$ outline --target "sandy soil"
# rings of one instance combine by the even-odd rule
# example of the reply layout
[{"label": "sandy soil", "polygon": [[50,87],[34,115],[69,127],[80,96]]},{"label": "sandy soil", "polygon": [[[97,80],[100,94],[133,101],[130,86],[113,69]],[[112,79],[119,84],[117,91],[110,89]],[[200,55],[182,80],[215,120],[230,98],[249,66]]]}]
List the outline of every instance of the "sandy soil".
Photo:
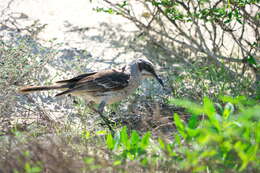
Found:
[{"label": "sandy soil", "polygon": [[[135,55],[135,53],[130,51],[126,52],[124,46],[125,42],[117,42],[118,38],[123,37],[125,39],[135,31],[136,31],[136,27],[125,19],[119,16],[102,13],[103,12],[97,13],[93,8],[105,6],[101,1],[95,1],[91,3],[87,0],[77,0],[73,1],[69,0],[15,0],[11,1],[7,0],[0,0],[0,11],[2,11],[2,20],[8,19],[11,16],[16,19],[16,24],[21,28],[31,25],[34,21],[38,20],[39,23],[45,26],[43,30],[37,36],[42,43],[45,41],[53,39],[58,43],[63,43],[62,48],[71,49],[76,49],[88,51],[93,56],[91,57],[98,60],[101,59],[109,61],[114,60],[118,62],[130,61]],[[103,68],[107,66],[103,64],[105,66],[95,66],[99,68]],[[92,64],[87,64],[91,66]]]}]

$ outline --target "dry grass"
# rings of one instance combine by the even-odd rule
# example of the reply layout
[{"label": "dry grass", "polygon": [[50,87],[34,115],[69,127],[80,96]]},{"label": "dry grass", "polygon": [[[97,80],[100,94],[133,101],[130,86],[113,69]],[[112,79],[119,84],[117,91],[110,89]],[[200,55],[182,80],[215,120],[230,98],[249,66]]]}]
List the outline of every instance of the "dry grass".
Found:
[{"label": "dry grass", "polygon": [[87,139],[83,136],[72,131],[65,133],[57,133],[43,134],[36,137],[30,132],[23,132],[17,131],[10,135],[1,136],[1,145],[0,150],[1,154],[0,159],[0,171],[5,172],[41,172],[73,173],[80,172],[155,172],[159,171],[168,172],[175,170],[171,167],[164,167],[167,165],[156,166],[151,164],[151,165],[144,167],[137,161],[128,161],[123,164],[118,165],[113,162],[114,154],[104,146],[105,140],[104,135],[97,135]]}]

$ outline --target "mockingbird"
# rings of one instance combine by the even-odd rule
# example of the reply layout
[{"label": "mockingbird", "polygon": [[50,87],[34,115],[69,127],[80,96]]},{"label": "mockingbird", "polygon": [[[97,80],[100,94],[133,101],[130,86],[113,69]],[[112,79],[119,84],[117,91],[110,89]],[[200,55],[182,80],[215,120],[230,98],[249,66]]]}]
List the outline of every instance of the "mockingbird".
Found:
[{"label": "mockingbird", "polygon": [[80,75],[70,79],[66,80],[56,81],[57,85],[45,86],[29,86],[19,89],[23,93],[37,91],[51,90],[55,89],[63,91],[59,93],[55,96],[59,96],[69,94],[82,97],[88,101],[92,103],[100,104],[97,111],[105,122],[109,129],[113,132],[113,131],[109,123],[108,119],[103,116],[103,111],[106,104],[111,104],[119,101],[125,98],[133,92],[140,84],[143,79],[149,77],[153,77],[163,86],[164,86],[162,81],[156,73],[154,69],[154,65],[146,59],[139,58],[133,61],[120,70],[113,69],[105,70],[97,72],[92,72]]}]

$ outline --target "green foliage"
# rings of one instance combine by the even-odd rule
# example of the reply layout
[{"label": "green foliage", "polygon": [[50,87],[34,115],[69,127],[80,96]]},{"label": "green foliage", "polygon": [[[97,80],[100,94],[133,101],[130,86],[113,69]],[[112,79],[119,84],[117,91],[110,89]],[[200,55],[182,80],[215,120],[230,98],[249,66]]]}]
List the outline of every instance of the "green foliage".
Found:
[{"label": "green foliage", "polygon": [[[204,98],[203,106],[195,104],[195,110],[192,102],[189,107],[189,103],[190,102],[176,99],[170,99],[170,103],[185,107],[195,116],[204,115],[207,117],[201,121],[197,127],[192,129],[193,133],[189,133],[190,129],[189,125],[180,125],[180,121],[179,118],[174,118],[178,130],[184,139],[185,140],[192,140],[192,146],[200,146],[199,150],[194,150],[186,153],[187,158],[194,159],[191,155],[198,156],[197,161],[193,166],[202,166],[205,162],[213,167],[215,160],[219,164],[225,167],[241,171],[245,169],[249,164],[253,164],[257,165],[257,155],[259,155],[259,136],[258,132],[259,124],[259,118],[260,105],[252,102],[244,97],[238,97],[234,98],[228,97],[222,97],[222,100],[226,103],[222,110],[223,110],[219,116],[218,112],[215,110],[214,105],[210,99]],[[234,106],[240,107],[241,112],[234,114]],[[247,105],[251,102],[250,106]],[[179,117],[176,114],[175,117]]]},{"label": "green foliage", "polygon": [[33,166],[29,163],[27,163],[29,162],[25,163],[24,168],[25,172],[28,173],[38,173],[42,171],[42,169],[41,168],[37,166]]},{"label": "green foliage", "polygon": [[116,153],[116,160],[115,162],[116,164],[125,162],[127,159],[132,160],[136,160],[136,159],[142,162],[143,163],[145,163],[146,157],[145,158],[148,146],[149,148],[149,142],[151,134],[150,132],[145,133],[142,137],[140,137],[137,131],[132,131],[131,136],[128,136],[127,128],[125,125],[113,138],[111,134],[108,134],[106,138],[106,142],[108,149],[115,151],[121,151],[118,153]]},{"label": "green foliage", "polygon": [[257,64],[256,60],[253,56],[249,56],[245,58],[246,62],[255,67],[256,68],[260,68],[260,65],[258,64]]},{"label": "green foliage", "polygon": [[[189,119],[184,119],[180,114],[174,113],[173,118],[173,125],[176,127],[171,136],[155,135],[151,132],[142,133],[134,130],[130,132],[125,126],[113,136],[105,131],[99,131],[92,133],[84,129],[73,135],[73,131],[67,131],[70,133],[64,136],[62,132],[65,128],[61,126],[61,131],[55,135],[55,141],[59,141],[62,143],[56,143],[50,138],[43,138],[50,142],[49,149],[44,141],[36,137],[25,133],[35,133],[33,132],[20,132],[17,128],[12,131],[13,135],[12,139],[19,139],[20,142],[27,143],[28,147],[24,147],[17,146],[19,154],[9,154],[3,148],[8,145],[4,144],[4,140],[0,140],[1,144],[0,151],[7,157],[11,159],[9,164],[13,164],[17,166],[11,169],[15,172],[40,172],[51,166],[58,169],[62,164],[62,169],[66,169],[75,170],[79,168],[87,172],[89,171],[118,170],[131,172],[130,167],[134,166],[146,170],[169,172],[236,172],[240,171],[245,172],[258,172],[260,169],[259,165],[260,129],[259,115],[260,107],[259,102],[242,96],[235,97],[225,96],[221,96],[217,104],[205,96],[201,105],[187,100],[173,99],[169,99],[169,104],[186,108],[190,115]],[[29,136],[42,143],[30,143]],[[42,161],[38,159],[46,158],[52,160],[51,165],[43,159]],[[77,163],[83,163],[75,166],[74,159],[82,159]],[[57,140],[61,137],[57,135],[62,135],[62,140]],[[67,160],[73,156],[72,161]],[[3,163],[0,158],[0,166]],[[59,153],[52,153],[54,151]]]},{"label": "green foliage", "polygon": [[[232,21],[234,21],[238,22],[242,24],[242,20],[244,16],[241,14],[240,10],[246,6],[246,5],[255,4],[259,3],[259,0],[239,0],[225,1],[222,3],[216,3],[220,5],[218,7],[214,6],[213,8],[208,6],[209,3],[210,5],[210,0],[201,0],[196,2],[196,6],[200,8],[189,9],[187,13],[181,9],[188,9],[188,5],[184,2],[177,2],[170,0],[150,0],[151,4],[156,7],[159,7],[164,9],[164,13],[172,20],[176,20],[189,22],[196,18],[201,20],[213,22],[212,21],[218,22],[223,21],[224,24],[229,23]],[[121,14],[116,10],[112,8],[96,8],[94,9],[98,12],[103,12],[111,14]],[[128,2],[123,0],[122,4],[116,4],[116,7],[122,8],[122,9],[127,7],[128,6]]]},{"label": "green foliage", "polygon": [[115,163],[124,163],[128,160],[137,160],[141,165],[146,166],[153,163],[170,163],[178,165],[180,170],[190,170],[191,172],[212,171],[218,172],[231,171],[245,171],[248,169],[259,169],[260,139],[260,126],[259,119],[260,105],[255,101],[242,96],[233,98],[228,96],[220,97],[222,104],[214,104],[209,98],[205,97],[202,105],[185,100],[175,99],[170,99],[168,103],[186,108],[191,114],[190,118],[187,122],[183,121],[179,115],[175,113],[173,117],[174,122],[177,131],[173,135],[174,140],[170,141],[159,137],[157,140],[151,137],[149,132],[145,133],[142,137],[135,131],[131,132],[129,137],[126,127],[122,128],[114,138],[110,133],[106,138],[107,148],[115,153]]},{"label": "green foliage", "polygon": [[[31,163],[30,158],[31,156],[29,151],[25,151],[24,150],[23,155],[25,158],[26,159],[30,161],[26,161],[24,164],[24,165],[23,169],[25,173],[38,173],[42,172],[41,164],[39,163]],[[14,168],[14,172],[18,172],[16,173],[20,172],[18,171],[15,169]]]},{"label": "green foliage", "polygon": [[116,14],[116,12],[111,8],[106,9],[104,8],[98,8],[98,7],[93,10],[96,10],[98,12],[104,12],[110,14]]}]

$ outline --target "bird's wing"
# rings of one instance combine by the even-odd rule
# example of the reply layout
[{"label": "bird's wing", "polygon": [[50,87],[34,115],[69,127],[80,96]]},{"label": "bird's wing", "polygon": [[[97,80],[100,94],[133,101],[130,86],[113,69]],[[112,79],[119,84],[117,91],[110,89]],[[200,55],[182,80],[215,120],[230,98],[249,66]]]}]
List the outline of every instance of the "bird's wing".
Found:
[{"label": "bird's wing", "polygon": [[96,74],[98,72],[91,72],[83,74],[77,76],[70,79],[57,81],[56,83],[73,83],[77,82],[82,79],[89,76]]},{"label": "bird's wing", "polygon": [[73,83],[73,85],[70,85],[69,89],[61,93],[57,94],[57,96],[74,92],[100,92],[113,91],[122,89],[128,86],[130,75],[126,73],[114,70],[107,70],[99,72],[81,79],[78,81]]}]

